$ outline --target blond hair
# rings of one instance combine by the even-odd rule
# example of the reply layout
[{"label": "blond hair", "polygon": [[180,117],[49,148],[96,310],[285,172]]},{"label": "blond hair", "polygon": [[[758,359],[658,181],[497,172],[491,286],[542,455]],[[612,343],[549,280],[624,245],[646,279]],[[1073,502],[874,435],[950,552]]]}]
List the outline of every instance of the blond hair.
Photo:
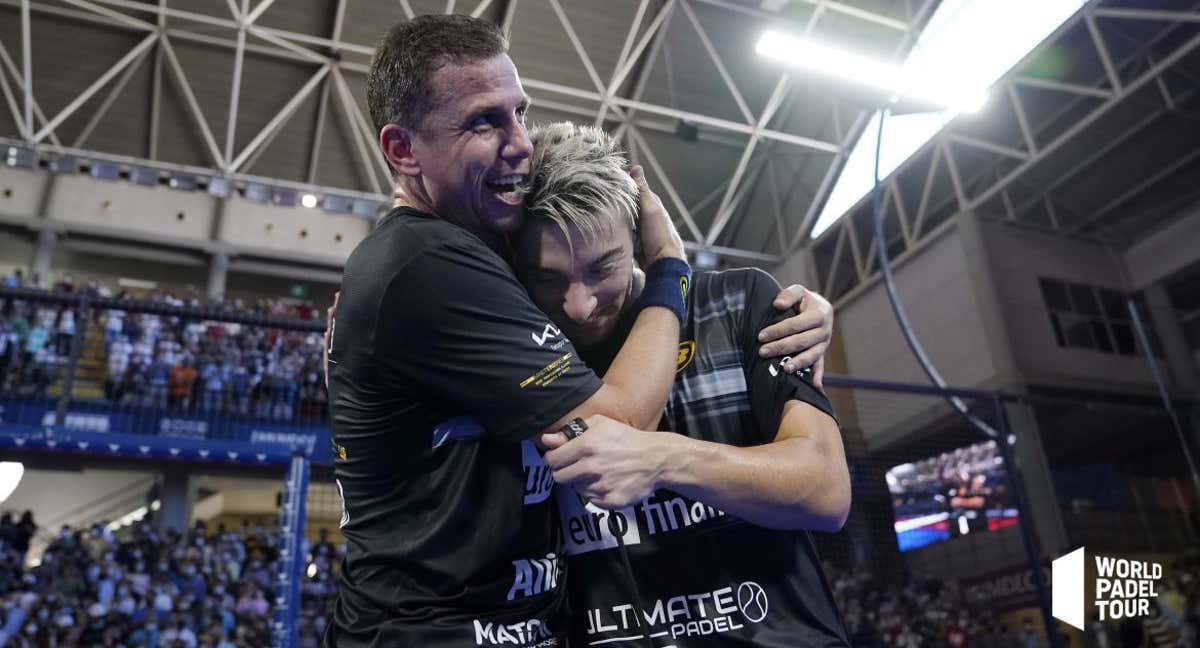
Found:
[{"label": "blond hair", "polygon": [[569,225],[573,226],[587,237],[594,237],[621,222],[636,230],[639,190],[629,174],[627,161],[614,138],[598,128],[566,122],[536,125],[529,130],[534,146],[529,183],[526,189],[526,216],[531,219],[541,218],[554,221],[570,242]]}]

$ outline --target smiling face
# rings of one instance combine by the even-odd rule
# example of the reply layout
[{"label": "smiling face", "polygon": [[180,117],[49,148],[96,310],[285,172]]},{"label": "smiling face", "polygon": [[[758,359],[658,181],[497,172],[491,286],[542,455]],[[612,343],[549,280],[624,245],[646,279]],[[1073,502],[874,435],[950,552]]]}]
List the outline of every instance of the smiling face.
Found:
[{"label": "smiling face", "polygon": [[513,232],[521,225],[524,213],[523,198],[517,187],[527,177],[532,146],[524,121],[529,101],[520,83],[515,66],[507,55],[502,54],[488,59],[460,63],[447,63],[434,72],[431,84],[433,100],[432,107],[422,124],[411,131],[411,154],[415,163],[406,188],[437,214],[480,234],[505,235]]},{"label": "smiling face", "polygon": [[587,235],[571,224],[566,227],[570,240],[557,223],[542,219],[529,222],[516,238],[517,266],[518,276],[537,306],[546,313],[574,344],[591,345],[604,341],[613,333],[633,291],[634,261],[633,232],[614,216],[607,220],[612,224]]}]

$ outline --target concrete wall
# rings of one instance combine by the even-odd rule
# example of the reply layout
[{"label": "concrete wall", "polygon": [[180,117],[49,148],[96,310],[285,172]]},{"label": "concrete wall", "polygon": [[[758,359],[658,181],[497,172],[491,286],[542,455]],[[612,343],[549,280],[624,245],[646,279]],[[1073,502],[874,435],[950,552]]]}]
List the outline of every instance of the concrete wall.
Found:
[{"label": "concrete wall", "polygon": [[1153,389],[1152,377],[1142,356],[1126,356],[1058,346],[1039,283],[1041,277],[1069,281],[1127,292],[1131,288],[1122,275],[1121,258],[1098,244],[1064,239],[1028,230],[1021,230],[995,223],[981,223],[982,237],[986,244],[995,286],[1017,364],[1027,383],[1102,389],[1112,391],[1148,391]]},{"label": "concrete wall", "polygon": [[[932,362],[949,384],[960,386],[988,385],[994,381],[997,371],[992,352],[986,342],[987,334],[968,269],[968,259],[957,229],[951,227],[921,253],[893,268],[899,293],[917,338],[923,343]],[[838,305],[836,322],[845,347],[847,372],[856,377],[928,384],[928,380],[905,341],[891,309],[883,284],[877,281]],[[856,411],[868,447],[877,447],[892,441],[949,410],[939,399],[856,390],[855,395]]]},{"label": "concrete wall", "polygon": [[69,236],[81,234],[143,244],[164,245],[205,252],[222,251],[233,256],[251,256],[288,262],[340,266],[359,241],[371,231],[372,221],[357,216],[327,213],[318,208],[284,207],[248,201],[236,194],[223,202],[203,191],[177,191],[164,186],[146,187],[123,181],[101,181],[84,174],[51,176],[47,171],[0,167],[0,223],[35,229],[48,228]]},{"label": "concrete wall", "polygon": [[209,239],[217,200],[205,193],[176,191],[165,187],[145,187],[125,182],[107,182],[95,180],[88,175],[56,176],[46,207],[46,217],[53,221],[60,221],[82,231],[116,234],[141,240],[175,244],[202,243]]},{"label": "concrete wall", "polygon": [[44,172],[13,168],[0,165],[0,218],[7,220],[29,218],[35,217],[38,213],[39,203],[50,175]]},{"label": "concrete wall", "polygon": [[277,207],[259,204],[237,197],[231,197],[226,204],[226,210],[217,235],[217,240],[247,251],[270,251],[321,263],[341,265],[354,248],[370,232],[371,222],[357,216],[329,214],[319,209]]},{"label": "concrete wall", "polygon": [[1200,260],[1200,209],[1196,209],[1160,229],[1151,233],[1127,250],[1124,257],[1133,288],[1140,290],[1187,267]]}]

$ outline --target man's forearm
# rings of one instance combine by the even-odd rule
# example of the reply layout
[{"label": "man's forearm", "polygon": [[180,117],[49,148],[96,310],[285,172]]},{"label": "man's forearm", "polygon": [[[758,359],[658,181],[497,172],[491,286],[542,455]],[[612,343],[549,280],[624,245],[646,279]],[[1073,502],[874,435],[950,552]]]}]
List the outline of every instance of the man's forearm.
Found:
[{"label": "man's forearm", "polygon": [[666,462],[659,485],[720,509],[754,524],[769,528],[835,531],[841,528],[849,510],[849,482],[844,461],[838,461],[814,439],[802,437],[780,440],[770,444],[743,448],[672,435],[668,447],[664,447]]},{"label": "man's forearm", "polygon": [[640,312],[625,342],[603,378],[605,385],[618,391],[624,411],[621,419],[639,429],[655,428],[662,413],[675,375],[680,323],[676,315],[666,308],[649,306]]}]

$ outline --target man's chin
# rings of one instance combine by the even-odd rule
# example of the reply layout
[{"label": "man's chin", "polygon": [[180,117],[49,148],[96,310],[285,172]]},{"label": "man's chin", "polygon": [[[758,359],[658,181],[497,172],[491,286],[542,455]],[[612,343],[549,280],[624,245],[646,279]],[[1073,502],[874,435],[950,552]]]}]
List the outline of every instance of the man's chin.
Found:
[{"label": "man's chin", "polygon": [[490,210],[483,225],[489,231],[498,235],[509,235],[514,233],[522,226],[524,219],[524,206],[505,206],[508,209],[500,208]]},{"label": "man's chin", "polygon": [[564,328],[563,332],[572,343],[578,346],[592,346],[600,344],[607,340],[611,333],[611,327],[607,326],[601,326],[597,327],[582,327]]}]

